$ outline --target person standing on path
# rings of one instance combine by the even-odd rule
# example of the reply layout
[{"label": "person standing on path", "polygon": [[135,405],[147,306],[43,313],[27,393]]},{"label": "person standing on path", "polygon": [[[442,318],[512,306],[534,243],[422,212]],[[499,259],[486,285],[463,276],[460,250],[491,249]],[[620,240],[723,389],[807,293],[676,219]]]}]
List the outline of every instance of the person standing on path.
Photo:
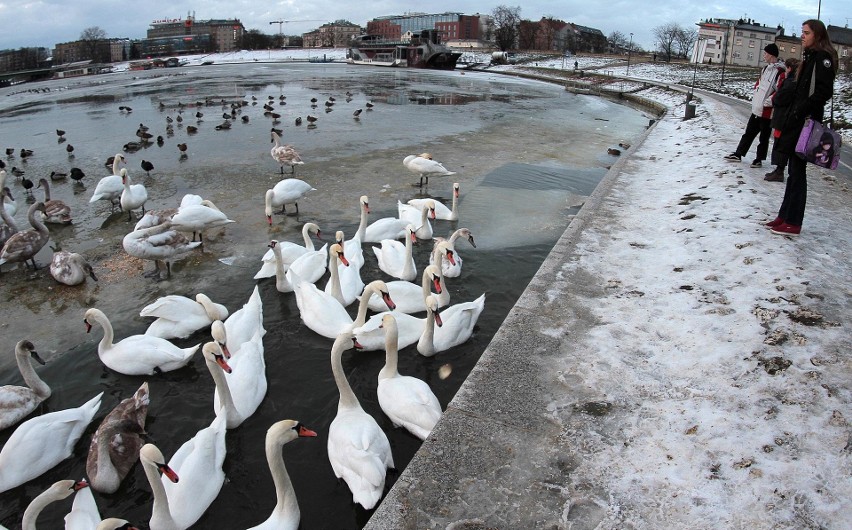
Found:
[{"label": "person standing on path", "polygon": [[796,72],[796,88],[793,101],[789,108],[776,149],[789,156],[788,167],[788,178],[783,199],[777,218],[766,224],[774,234],[795,236],[799,235],[805,211],[807,190],[806,171],[806,161],[795,154],[795,148],[807,117],[822,123],[824,115],[824,107],[833,95],[833,87],[838,65],[838,56],[830,40],[825,26],[820,20],[810,19],[803,23],[801,36],[803,52],[803,59]]},{"label": "person standing on path", "polygon": [[776,149],[788,108],[792,104],[796,89],[795,74],[800,60],[792,57],[784,60],[785,73],[780,76],[778,88],[773,98],[773,107],[771,117],[772,132],[774,139],[771,155],[771,161],[776,167],[773,171],[766,173],[764,180],[775,182],[783,182],[789,156],[780,152]]},{"label": "person standing on path", "polygon": [[746,155],[754,140],[759,135],[756,157],[750,167],[757,168],[762,166],[762,161],[766,159],[769,148],[769,140],[771,132],[772,97],[778,86],[778,76],[784,72],[784,65],[778,62],[779,49],[775,43],[769,43],[764,49],[764,60],[767,64],[763,69],[755,87],[752,102],[752,110],[744,132],[735,151],[723,158],[730,161],[738,162]]}]

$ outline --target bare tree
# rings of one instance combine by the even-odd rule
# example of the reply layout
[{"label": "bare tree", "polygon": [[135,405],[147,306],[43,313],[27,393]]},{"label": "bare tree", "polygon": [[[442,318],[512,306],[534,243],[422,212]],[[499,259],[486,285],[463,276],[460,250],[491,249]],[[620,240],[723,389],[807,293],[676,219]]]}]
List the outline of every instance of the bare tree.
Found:
[{"label": "bare tree", "polygon": [[83,30],[79,38],[87,58],[94,61],[99,60],[98,53],[99,44],[108,37],[104,30],[97,26],[93,26]]},{"label": "bare tree", "polygon": [[691,55],[693,47],[698,37],[697,31],[681,27],[677,35],[675,43],[677,47],[679,55],[683,57],[687,57]]},{"label": "bare tree", "polygon": [[537,22],[527,20],[523,20],[519,22],[517,29],[517,43],[513,46],[520,50],[532,50],[536,48],[536,38],[539,27]]},{"label": "bare tree", "polygon": [[518,29],[521,19],[520,14],[521,10],[520,6],[511,7],[504,5],[498,5],[492,12],[492,17],[494,21],[494,35],[497,46],[503,51],[516,47],[518,33]]},{"label": "bare tree", "polygon": [[653,31],[656,41],[657,50],[662,54],[666,56],[666,61],[670,62],[678,36],[682,30],[678,24],[674,22],[670,22],[663,25],[655,27]]},{"label": "bare tree", "polygon": [[608,38],[608,42],[613,52],[613,53],[617,53],[628,48],[629,44],[629,38],[619,31],[613,31]]}]

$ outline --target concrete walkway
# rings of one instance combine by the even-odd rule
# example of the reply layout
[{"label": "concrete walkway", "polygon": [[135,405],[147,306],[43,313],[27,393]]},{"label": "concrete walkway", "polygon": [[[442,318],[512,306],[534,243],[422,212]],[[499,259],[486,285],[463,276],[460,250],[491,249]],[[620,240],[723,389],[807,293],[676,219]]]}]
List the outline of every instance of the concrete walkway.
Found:
[{"label": "concrete walkway", "polygon": [[[612,168],[553,249],[433,431],[370,520],[367,529],[696,528],[839,528],[847,524],[852,492],[850,482],[852,341],[846,327],[850,306],[849,226],[852,218],[847,187],[809,165],[808,210],[800,239],[771,235],[761,223],[773,218],[783,194],[783,184],[764,182],[762,170],[722,161],[741,134],[743,119],[725,104],[705,99],[695,120],[683,121],[682,97],[674,107]],[[810,322],[790,316],[805,310],[816,316]],[[772,358],[781,369],[768,370]]]}]

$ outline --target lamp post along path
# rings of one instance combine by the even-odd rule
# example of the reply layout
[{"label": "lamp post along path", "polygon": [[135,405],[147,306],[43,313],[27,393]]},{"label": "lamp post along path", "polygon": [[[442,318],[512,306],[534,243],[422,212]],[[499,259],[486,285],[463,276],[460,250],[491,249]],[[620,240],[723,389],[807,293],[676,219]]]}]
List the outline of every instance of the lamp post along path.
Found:
[{"label": "lamp post along path", "polygon": [[632,49],[632,42],[633,34],[631,31],[630,36],[630,42],[628,47],[628,51],[627,66],[626,76],[629,76],[630,64],[631,55]]}]

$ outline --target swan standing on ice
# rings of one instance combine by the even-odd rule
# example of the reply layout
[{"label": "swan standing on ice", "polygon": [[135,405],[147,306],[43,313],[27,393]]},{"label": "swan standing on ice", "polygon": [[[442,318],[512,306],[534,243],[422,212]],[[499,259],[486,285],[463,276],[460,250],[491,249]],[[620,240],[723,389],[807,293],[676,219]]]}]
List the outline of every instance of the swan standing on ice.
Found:
[{"label": "swan standing on ice", "polygon": [[[446,207],[442,202],[435,201],[434,211],[435,215],[434,219],[453,221],[457,221],[459,217],[458,214],[458,202],[460,191],[460,184],[456,182],[457,183],[453,183],[452,198],[452,205],[451,209]],[[415,207],[420,208],[428,201],[433,199],[412,199],[406,202],[408,204]]]},{"label": "swan standing on ice", "polygon": [[54,252],[50,266],[50,274],[57,282],[71,286],[78,285],[84,282],[87,276],[91,277],[94,281],[98,281],[93,269],[83,256],[77,253],[73,253],[66,251]]},{"label": "swan standing on ice", "polygon": [[300,437],[316,437],[317,433],[311,430],[294,420],[283,420],[274,424],[268,429],[265,441],[265,450],[268,463],[276,489],[277,503],[268,519],[259,525],[252,527],[247,530],[297,530],[300,522],[300,512],[296,496],[282,456],[282,447],[288,443]]},{"label": "swan standing on ice", "polygon": [[131,184],[126,168],[122,168],[121,173],[123,188],[120,198],[120,204],[123,210],[128,212],[128,221],[132,220],[132,210],[136,209],[141,207],[143,216],[145,212],[144,205],[148,198],[147,190],[143,184]]},{"label": "swan standing on ice", "polygon": [[371,415],[364,411],[349,384],[342,367],[342,355],[344,351],[358,345],[351,332],[346,331],[338,335],[331,350],[331,363],[333,375],[339,392],[339,398],[337,414],[329,427],[328,440],[328,457],[336,477],[344,479],[353,495],[353,500],[368,510],[374,508],[382,496],[387,469],[395,467],[388,438]]},{"label": "swan standing on ice", "polygon": [[35,530],[38,517],[46,506],[52,503],[66,498],[78,491],[88,487],[88,483],[84,481],[64,480],[56,482],[47,489],[32,500],[25,510],[22,520],[22,530]]},{"label": "swan standing on ice", "polygon": [[426,178],[426,184],[428,187],[429,177],[448,176],[456,174],[455,172],[449,171],[440,163],[422,155],[408,155],[403,161],[404,166],[411,172],[420,176],[419,188],[423,186],[423,179]]},{"label": "swan standing on ice", "polygon": [[286,204],[295,204],[297,216],[299,212],[298,200],[302,199],[308,192],[316,190],[312,186],[303,180],[293,178],[289,178],[278,182],[273,188],[266,191],[265,196],[265,213],[269,225],[272,225],[273,208],[279,206],[283,207],[280,214],[286,214]]},{"label": "swan standing on ice", "polygon": [[[484,307],[485,294],[473,301],[457,304],[439,310],[436,298],[431,295],[426,298],[427,313],[425,329],[417,344],[417,350],[422,356],[431,357],[438,353],[465,342],[470,338],[477,321]],[[435,329],[436,324],[440,329]]]},{"label": "swan standing on ice", "polygon": [[199,241],[203,242],[203,231],[209,229],[226,225],[236,221],[231,220],[215,206],[215,204],[208,200],[203,200],[199,205],[193,205],[181,206],[178,210],[171,218],[171,225],[173,229],[183,232],[192,232],[194,242],[197,233]]},{"label": "swan standing on ice", "polygon": [[38,202],[30,206],[28,213],[28,220],[34,229],[19,231],[10,236],[0,251],[0,266],[4,263],[22,262],[26,265],[27,260],[31,260],[34,270],[38,268],[34,256],[42,249],[49,239],[50,234],[37,212],[45,213],[44,203]]},{"label": "swan standing on ice", "polygon": [[381,270],[392,277],[407,281],[413,281],[416,277],[416,268],[412,253],[412,245],[417,239],[412,225],[408,223],[406,230],[405,245],[393,239],[386,239],[381,241],[381,248],[376,247],[372,247],[374,253],[378,261],[378,265]]},{"label": "swan standing on ice", "polygon": [[[283,260],[283,265],[285,270],[298,258],[307,252],[316,250],[313,242],[311,239],[311,234],[321,240],[322,235],[319,226],[314,223],[305,223],[302,228],[303,246],[289,241],[277,241]],[[270,277],[276,274],[276,255],[271,247],[264,255],[262,259],[263,264],[260,270],[255,274],[254,279],[258,279]]]},{"label": "swan standing on ice", "polygon": [[197,293],[194,300],[180,295],[167,295],[144,307],[139,314],[143,317],[158,317],[146,330],[145,335],[159,337],[164,339],[185,338],[200,329],[208,327],[216,320],[225,320],[230,314],[225,306],[214,302],[206,295],[202,293]]},{"label": "swan standing on ice", "polygon": [[77,408],[67,409],[35,417],[21,424],[9,438],[0,452],[0,493],[16,487],[41,475],[72,455],[74,446],[100,407],[100,403],[103,391],[89,401]]},{"label": "swan standing on ice", "polygon": [[298,153],[293,146],[286,144],[282,145],[278,134],[274,130],[271,134],[275,145],[271,149],[270,153],[273,159],[280,164],[280,172],[283,176],[284,172],[283,167],[288,164],[291,168],[291,174],[295,173],[295,166],[304,164]]},{"label": "swan standing on ice", "polygon": [[169,220],[159,225],[149,228],[133,231],[124,237],[122,243],[124,249],[130,256],[155,261],[155,270],[146,275],[159,276],[160,272],[160,262],[165,262],[167,273],[167,278],[171,278],[170,261],[175,258],[187,253],[201,245],[201,242],[189,242],[187,238],[172,228]]},{"label": "swan standing on ice", "polygon": [[401,426],[422,440],[426,439],[442,414],[440,403],[428,384],[421,380],[410,376],[401,376],[398,371],[398,334],[396,320],[392,314],[387,314],[383,317],[382,324],[386,334],[386,363],[379,373],[377,391],[379,404],[383,411],[392,421],[395,426]]},{"label": "swan standing on ice", "polygon": [[104,177],[99,181],[89,202],[93,203],[99,200],[106,200],[110,201],[113,211],[124,189],[122,178],[120,171],[120,165],[125,163],[125,158],[121,153],[117,153],[113,158],[112,167],[112,175]]},{"label": "swan standing on ice", "polygon": [[17,423],[30,414],[37,406],[51,396],[51,389],[35,372],[31,359],[43,365],[45,361],[40,357],[33,344],[28,340],[20,340],[15,347],[15,355],[18,368],[27,386],[26,387],[10,385],[0,386],[0,431]]},{"label": "swan standing on ice", "polygon": [[104,329],[104,335],[98,345],[98,354],[102,362],[109,368],[119,373],[127,375],[150,375],[155,373],[172,371],[183,367],[189,362],[200,344],[187,348],[179,348],[168,341],[158,337],[146,335],[132,335],[113,345],[114,334],[112,326],[106,315],[98,309],[91,308],[86,311],[84,319],[87,333],[91,331],[94,322],[98,324]]}]

